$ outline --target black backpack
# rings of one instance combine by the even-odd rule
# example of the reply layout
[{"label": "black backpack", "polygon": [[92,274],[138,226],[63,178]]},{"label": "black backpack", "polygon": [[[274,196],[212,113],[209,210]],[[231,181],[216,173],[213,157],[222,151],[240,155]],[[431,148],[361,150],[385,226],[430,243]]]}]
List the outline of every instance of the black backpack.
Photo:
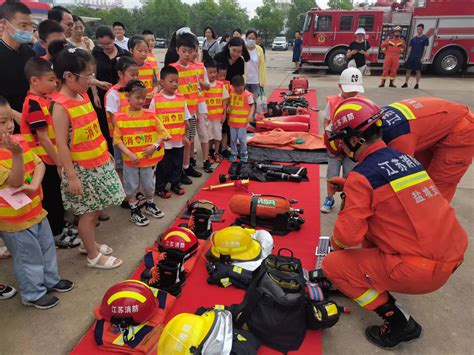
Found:
[{"label": "black backpack", "polygon": [[[242,303],[231,307],[236,328],[242,328],[247,329],[253,334],[264,344],[278,351],[285,353],[299,348],[303,341],[306,333],[305,298],[305,282],[301,261],[293,256],[293,252],[288,249],[280,249],[277,255],[269,255],[253,273],[252,281],[246,292]],[[289,251],[289,256],[280,255],[283,250]]]}]

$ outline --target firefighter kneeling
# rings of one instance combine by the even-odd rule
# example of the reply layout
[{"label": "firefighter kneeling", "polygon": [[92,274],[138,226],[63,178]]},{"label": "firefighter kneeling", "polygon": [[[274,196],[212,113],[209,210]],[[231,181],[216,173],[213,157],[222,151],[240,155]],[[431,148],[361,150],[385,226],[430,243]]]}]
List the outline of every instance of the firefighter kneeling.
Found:
[{"label": "firefighter kneeling", "polygon": [[331,243],[336,250],[328,255],[323,262],[323,271],[339,290],[365,308],[374,311],[384,319],[384,325],[367,327],[366,338],[376,345],[387,349],[394,348],[402,342],[413,340],[420,337],[422,328],[396,301],[388,291],[411,294],[425,294],[436,290],[445,284],[455,269],[462,263],[467,244],[467,236],[457,220],[453,210],[442,196],[422,166],[416,159],[386,146],[381,139],[381,115],[376,105],[366,100],[356,98],[343,101],[337,108],[331,130],[330,140],[341,140],[344,153],[360,164],[349,174],[344,186],[345,204],[336,221]]}]

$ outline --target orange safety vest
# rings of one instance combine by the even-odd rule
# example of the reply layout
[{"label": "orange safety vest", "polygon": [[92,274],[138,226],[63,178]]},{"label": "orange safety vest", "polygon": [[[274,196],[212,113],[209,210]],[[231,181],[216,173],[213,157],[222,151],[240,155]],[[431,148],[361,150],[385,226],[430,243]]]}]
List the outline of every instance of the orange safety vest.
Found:
[{"label": "orange safety vest", "polygon": [[248,121],[248,117],[251,111],[251,106],[249,103],[249,97],[253,95],[253,94],[246,90],[245,90],[243,94],[236,94],[232,87],[230,95],[230,107],[228,125],[235,128],[246,128]]},{"label": "orange safety vest", "polygon": [[145,61],[144,65],[139,68],[138,77],[139,80],[143,82],[146,88],[147,97],[148,103],[150,102],[153,95],[154,83],[154,78],[157,78],[156,73],[152,63]]},{"label": "orange safety vest", "polygon": [[176,62],[176,63],[169,64],[174,67],[178,70],[179,74],[179,80],[178,91],[185,96],[188,109],[191,115],[194,115],[197,111],[199,101],[202,96],[200,92],[199,83],[200,76],[199,71],[195,64],[190,63],[187,68],[183,67],[183,66]]},{"label": "orange safety vest", "polygon": [[148,158],[144,156],[143,152],[145,148],[153,144],[158,139],[157,118],[155,112],[150,110],[143,110],[141,117],[134,116],[130,116],[130,112],[120,112],[116,114],[116,125],[121,132],[124,145],[131,151],[139,157],[140,161],[137,165],[132,164],[128,156],[122,153],[122,157],[125,164],[131,167],[151,167],[156,165],[162,160],[164,153],[163,145],[161,145],[161,149],[154,152],[151,157]]},{"label": "orange safety vest", "polygon": [[208,111],[208,116],[207,116],[209,120],[222,120],[224,113],[224,107],[222,98],[224,90],[224,83],[221,81],[216,81],[216,86],[204,91],[204,96],[206,100],[206,103]]},{"label": "orange safety vest", "polygon": [[100,305],[93,311],[97,319],[94,328],[94,338],[97,345],[101,350],[131,354],[150,354],[156,347],[163,328],[165,319],[175,302],[175,297],[164,291],[152,288],[154,294],[158,301],[158,306],[149,321],[136,326],[129,327],[128,340],[126,344],[120,329],[108,321],[102,318],[100,314]]},{"label": "orange safety vest", "polygon": [[[0,220],[15,224],[26,222],[38,216],[43,210],[41,202],[42,198],[42,191],[41,186],[35,192],[29,195],[31,203],[17,210],[12,207],[0,196]],[[34,161],[34,153],[29,147],[28,142],[20,135],[14,135],[13,138],[19,142],[23,150],[24,178],[25,183],[28,183],[33,176],[36,165]],[[12,167],[12,155],[9,150],[0,147],[0,166],[11,171]],[[6,184],[3,188],[8,188]]]},{"label": "orange safety vest", "polygon": [[[107,92],[105,96],[104,101],[105,107],[107,107],[107,94],[112,91],[117,91],[119,98],[119,111],[117,112],[125,112],[127,111],[129,107],[129,103],[125,92],[120,92],[121,86],[117,85],[112,86]],[[114,129],[109,112],[106,112],[107,121],[109,130],[110,137],[113,137],[113,133]]]},{"label": "orange safety vest", "polygon": [[171,136],[168,142],[175,142],[182,141],[185,133],[185,119],[184,121],[186,101],[184,94],[176,93],[174,99],[168,99],[161,93],[157,93],[154,97],[156,115],[160,120],[168,132]]},{"label": "orange safety vest", "polygon": [[28,122],[26,122],[26,116],[29,110],[29,103],[30,99],[36,101],[40,105],[44,118],[47,123],[47,127],[48,136],[55,147],[56,143],[55,138],[55,133],[53,127],[52,117],[48,107],[50,103],[48,99],[29,93],[25,100],[23,105],[21,121],[20,126],[21,133],[28,143],[30,149],[43,160],[46,164],[53,165],[55,164],[48,154],[39,141],[38,136],[31,131],[30,126]]},{"label": "orange safety vest", "polygon": [[159,73],[158,68],[158,63],[155,56],[154,55],[150,53],[147,58],[146,61],[150,64],[157,74]]},{"label": "orange safety vest", "polygon": [[101,132],[96,113],[87,95],[85,95],[83,101],[77,101],[68,97],[61,93],[59,93],[54,100],[58,104],[65,108],[68,114],[72,128],[70,147],[71,157],[74,162],[85,168],[95,168],[103,165],[110,160],[110,155],[107,148],[107,143]]}]

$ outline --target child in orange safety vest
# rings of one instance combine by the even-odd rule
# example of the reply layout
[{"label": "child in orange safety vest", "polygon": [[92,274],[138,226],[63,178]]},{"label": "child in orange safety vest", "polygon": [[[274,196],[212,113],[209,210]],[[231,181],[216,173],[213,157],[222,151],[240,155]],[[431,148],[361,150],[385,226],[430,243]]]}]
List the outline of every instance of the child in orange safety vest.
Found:
[{"label": "child in orange safety vest", "polygon": [[159,73],[158,63],[152,51],[155,47],[156,43],[155,36],[153,32],[149,30],[143,30],[142,34],[148,46],[148,55],[146,60],[157,74]]},{"label": "child in orange safety vest", "polygon": [[204,95],[208,111],[209,129],[210,146],[212,146],[214,153],[209,155],[209,160],[213,159],[216,163],[220,163],[222,160],[219,151],[222,138],[222,128],[230,95],[229,94],[224,82],[217,79],[217,62],[212,58],[207,58],[204,64],[207,70],[208,77],[210,82],[209,89],[204,91]]},{"label": "child in orange safety vest", "polygon": [[[225,118],[222,127],[222,133],[221,148],[220,152],[223,158],[228,158],[230,154],[228,143],[228,137],[230,137],[230,133],[228,123],[228,113],[226,110],[225,114]],[[226,80],[227,70],[227,64],[225,63],[217,62],[217,79],[223,82],[226,89],[229,94],[231,86],[230,81]]]},{"label": "child in orange safety vest", "polygon": [[110,246],[97,244],[95,233],[97,220],[101,211],[111,205],[119,205],[123,200],[125,196],[119,177],[116,172],[104,137],[101,132],[97,115],[86,93],[94,73],[93,57],[86,51],[78,48],[65,49],[56,55],[57,61],[54,70],[56,77],[61,78],[62,82],[61,91],[55,96],[52,114],[56,137],[56,142],[63,171],[61,183],[63,202],[66,209],[72,209],[75,215],[79,217],[78,227],[83,245],[79,246],[79,251],[87,255],[87,266],[92,268],[109,269],[115,268],[121,265],[122,261],[109,255],[114,252]]},{"label": "child in orange safety vest", "polygon": [[399,66],[400,55],[404,53],[406,44],[404,39],[400,38],[401,32],[401,27],[399,26],[394,27],[392,32],[393,36],[386,40],[381,44],[381,49],[385,56],[385,60],[383,66],[382,80],[379,87],[384,87],[387,77],[390,77],[390,87],[396,88],[394,81],[396,77]]},{"label": "child in orange safety vest", "polygon": [[151,104],[150,109],[154,108],[156,114],[167,130],[171,138],[164,142],[164,158],[158,165],[156,171],[156,176],[155,193],[163,199],[167,199],[171,197],[170,193],[166,188],[169,182],[171,185],[171,190],[178,195],[183,195],[185,192],[181,186],[182,180],[182,169],[185,143],[189,143],[186,132],[189,128],[188,122],[191,117],[187,105],[185,96],[177,91],[179,84],[179,77],[178,70],[172,66],[165,66],[160,73],[160,83],[163,89],[160,93],[156,94],[153,99]]},{"label": "child in orange safety vest", "polygon": [[149,224],[148,218],[143,215],[137,201],[136,195],[140,185],[144,192],[146,200],[144,207],[146,214],[156,218],[164,217],[163,212],[158,209],[154,201],[155,185],[155,167],[163,158],[163,140],[170,138],[168,133],[161,122],[157,117],[154,110],[142,110],[146,99],[146,88],[140,80],[132,80],[119,92],[126,92],[130,108],[125,112],[116,113],[115,118],[114,143],[121,152],[124,163],[123,170],[124,189],[130,206],[131,214],[130,220],[138,226],[145,226]]},{"label": "child in orange safety vest", "polygon": [[[245,89],[245,82],[243,76],[237,75],[232,78],[232,86],[230,94],[229,115],[228,123],[230,128],[230,135],[231,153],[229,160],[232,162],[236,161],[238,152],[241,162],[247,162],[248,158],[247,147],[247,124],[252,119],[255,108],[253,94],[246,90]],[[237,152],[237,142],[240,146]]]},{"label": "child in orange safety vest", "polygon": [[[120,92],[119,90],[127,85],[130,80],[137,79],[139,71],[138,66],[134,60],[129,57],[123,56],[118,59],[116,65],[118,77],[119,79],[116,85],[112,86],[107,92],[104,99],[105,103],[105,107],[110,137],[114,137],[115,118],[115,114],[119,112],[126,112],[129,106],[125,92]],[[121,153],[114,144],[114,156],[116,169],[122,170],[123,164],[121,157]]]},{"label": "child in orange safety vest", "polygon": [[135,35],[130,38],[128,44],[129,50],[132,56],[132,58],[137,64],[139,66],[138,79],[144,83],[146,87],[147,91],[145,106],[148,107],[154,94],[158,91],[158,74],[153,64],[147,60],[149,56],[149,48],[147,43],[145,39],[142,35]]},{"label": "child in orange safety vest", "polygon": [[[0,233],[13,258],[13,268],[20,290],[21,300],[24,305],[31,306],[41,309],[47,309],[56,306],[60,300],[47,291],[67,292],[74,287],[74,282],[60,279],[57,268],[56,251],[52,232],[46,216],[47,212],[42,207],[42,196],[41,181],[45,172],[44,162],[30,149],[27,141],[21,135],[12,135],[14,129],[13,112],[5,98],[0,96]],[[14,289],[4,285],[0,285],[0,299],[10,298],[15,294]]]},{"label": "child in orange safety vest", "polygon": [[43,206],[48,213],[47,217],[52,230],[57,248],[69,248],[78,247],[80,243],[77,229],[63,219],[65,213],[62,201],[60,185],[61,181],[60,174],[62,168],[56,146],[52,118],[49,110],[50,102],[50,95],[56,92],[57,88],[56,79],[50,62],[40,58],[31,58],[25,65],[26,78],[30,84],[30,89],[24,101],[20,125],[20,129],[31,150],[43,160],[46,169],[42,184],[44,193]]}]

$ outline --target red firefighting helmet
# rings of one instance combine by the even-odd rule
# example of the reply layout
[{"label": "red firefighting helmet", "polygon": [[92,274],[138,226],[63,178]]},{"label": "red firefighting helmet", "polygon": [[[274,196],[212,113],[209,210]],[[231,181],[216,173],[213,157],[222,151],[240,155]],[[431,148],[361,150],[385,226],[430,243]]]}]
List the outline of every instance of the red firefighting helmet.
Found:
[{"label": "red firefighting helmet", "polygon": [[327,149],[327,151],[335,155],[339,155],[344,154],[341,147],[341,143],[342,143],[340,139],[330,140],[331,132],[330,130],[325,130],[323,136],[322,135],[323,142]]},{"label": "red firefighting helmet", "polygon": [[160,251],[175,250],[183,251],[186,256],[192,255],[196,250],[198,246],[198,241],[193,231],[187,228],[181,227],[171,227],[166,232],[159,236],[158,241],[158,246]]},{"label": "red firefighting helmet", "polygon": [[380,108],[373,102],[367,99],[355,97],[345,100],[339,104],[336,108],[333,120],[330,129],[331,134],[329,138],[330,141],[341,139],[349,138],[352,136],[359,136],[374,124],[381,126],[383,113]]},{"label": "red firefighting helmet", "polygon": [[119,283],[108,289],[103,298],[100,309],[100,315],[105,319],[118,326],[125,327],[132,325],[139,325],[149,320],[153,315],[158,305],[157,299],[149,286],[142,282],[137,280],[127,280]]}]

